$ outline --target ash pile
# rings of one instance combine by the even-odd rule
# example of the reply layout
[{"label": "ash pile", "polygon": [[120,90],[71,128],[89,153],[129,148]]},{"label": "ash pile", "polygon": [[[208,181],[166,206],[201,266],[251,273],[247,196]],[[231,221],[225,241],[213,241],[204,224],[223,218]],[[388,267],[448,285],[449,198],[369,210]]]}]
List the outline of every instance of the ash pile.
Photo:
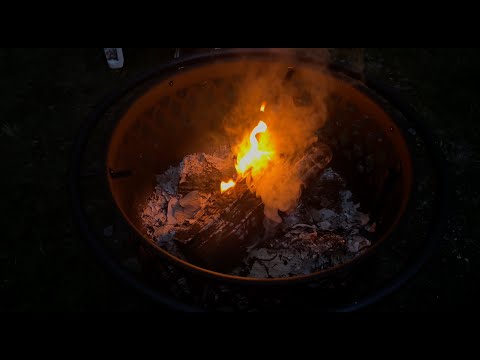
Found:
[{"label": "ash pile", "polygon": [[262,201],[251,192],[247,180],[240,181],[232,188],[221,194],[219,185],[224,176],[233,172],[233,155],[226,145],[209,154],[197,153],[185,156],[179,164],[158,175],[155,190],[140,213],[147,235],[160,246],[175,256],[208,269],[234,275],[261,278],[281,278],[307,274],[341,264],[357,256],[372,243],[369,239],[375,231],[375,221],[366,214],[360,211],[361,205],[354,201],[354,197],[341,176],[329,167],[322,170],[304,190],[295,209],[287,213],[279,212],[282,222],[274,225],[265,216]]}]

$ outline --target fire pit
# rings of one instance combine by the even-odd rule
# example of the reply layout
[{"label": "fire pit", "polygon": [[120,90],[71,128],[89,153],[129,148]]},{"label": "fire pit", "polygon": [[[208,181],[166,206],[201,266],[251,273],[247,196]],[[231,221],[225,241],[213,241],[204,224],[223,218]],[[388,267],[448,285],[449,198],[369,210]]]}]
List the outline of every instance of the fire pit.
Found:
[{"label": "fire pit", "polygon": [[366,260],[376,256],[384,243],[395,241],[393,235],[405,213],[411,196],[414,164],[404,131],[407,121],[400,112],[360,82],[330,68],[325,64],[314,64],[287,56],[254,51],[248,52],[225,52],[212,57],[202,56],[162,69],[158,76],[144,78],[110,115],[103,128],[107,187],[114,204],[120,213],[127,245],[120,250],[109,244],[110,251],[119,254],[140,247],[139,263],[154,284],[167,273],[185,270],[199,282],[205,276],[221,284],[234,283],[254,285],[305,284],[314,288],[330,278],[344,279]]}]

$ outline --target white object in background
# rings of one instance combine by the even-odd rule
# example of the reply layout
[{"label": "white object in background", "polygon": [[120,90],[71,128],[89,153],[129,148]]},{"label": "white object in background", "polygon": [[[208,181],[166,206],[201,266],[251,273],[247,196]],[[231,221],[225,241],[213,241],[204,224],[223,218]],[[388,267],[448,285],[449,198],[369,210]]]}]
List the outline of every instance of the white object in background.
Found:
[{"label": "white object in background", "polygon": [[107,62],[110,68],[115,69],[123,68],[124,60],[122,48],[104,48],[105,55],[107,60]]},{"label": "white object in background", "polygon": [[180,48],[176,48],[175,50],[174,57],[176,59],[180,57]]}]

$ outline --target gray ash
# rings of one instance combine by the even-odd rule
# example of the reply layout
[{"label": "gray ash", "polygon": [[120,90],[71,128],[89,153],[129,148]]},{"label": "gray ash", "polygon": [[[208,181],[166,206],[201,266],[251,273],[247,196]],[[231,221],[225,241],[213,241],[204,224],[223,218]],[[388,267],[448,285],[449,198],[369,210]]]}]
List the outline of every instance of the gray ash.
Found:
[{"label": "gray ash", "polygon": [[[295,211],[290,214],[283,216],[283,221],[278,227],[274,236],[262,243],[259,247],[252,249],[244,261],[245,265],[236,269],[235,274],[253,277],[285,277],[297,275],[306,275],[310,273],[343,263],[358,255],[361,250],[370,245],[370,241],[359,233],[364,230],[370,220],[368,215],[358,211],[360,205],[353,202],[351,191],[343,190],[338,193],[339,203],[333,203],[332,206],[335,210],[328,208],[313,208],[302,202]],[[325,172],[325,176],[329,176],[334,171],[329,168]]]},{"label": "gray ash", "polygon": [[[266,277],[279,278],[307,274],[346,262],[361,253],[370,243],[366,234],[375,231],[375,226],[371,224],[369,215],[359,211],[360,204],[355,202],[343,179],[332,168],[326,168],[318,179],[305,190],[297,207],[289,213],[281,213],[282,223],[269,229],[268,220],[264,221],[268,231],[259,230],[253,245],[245,249],[243,259],[228,272],[235,275],[262,278]],[[197,153],[186,156],[178,166],[172,167],[157,177],[157,185],[154,192],[141,212],[141,218],[149,236],[158,244],[175,256],[186,259],[181,247],[175,237],[176,233],[188,230],[198,221],[200,214],[204,216],[209,198],[219,191],[218,187],[221,180],[230,177],[234,173],[232,155],[226,147],[212,154]]]}]

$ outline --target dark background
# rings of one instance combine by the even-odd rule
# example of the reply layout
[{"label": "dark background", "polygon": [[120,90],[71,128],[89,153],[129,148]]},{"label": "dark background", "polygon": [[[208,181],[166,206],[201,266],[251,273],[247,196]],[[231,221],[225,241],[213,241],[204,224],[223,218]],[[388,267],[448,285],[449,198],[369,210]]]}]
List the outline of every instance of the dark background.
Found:
[{"label": "dark background", "polygon": [[[88,49],[0,49],[0,129],[1,177],[0,225],[3,233],[0,243],[0,304],[2,310],[26,311],[111,310],[150,310],[161,308],[123,286],[98,263],[72,224],[66,186],[68,161],[74,137],[89,111],[104,95],[154,66],[172,59],[175,49],[136,49],[124,48],[125,66],[122,71],[114,71],[108,68],[102,48]],[[479,71],[480,49],[365,49],[365,72],[375,75],[396,87],[428,124],[431,131],[439,140],[452,180],[450,191],[454,198],[449,211],[448,230],[434,254],[416,277],[397,292],[369,309],[374,310],[474,310],[480,298],[478,289],[480,277],[479,204],[480,157],[478,153],[480,110]]]}]

